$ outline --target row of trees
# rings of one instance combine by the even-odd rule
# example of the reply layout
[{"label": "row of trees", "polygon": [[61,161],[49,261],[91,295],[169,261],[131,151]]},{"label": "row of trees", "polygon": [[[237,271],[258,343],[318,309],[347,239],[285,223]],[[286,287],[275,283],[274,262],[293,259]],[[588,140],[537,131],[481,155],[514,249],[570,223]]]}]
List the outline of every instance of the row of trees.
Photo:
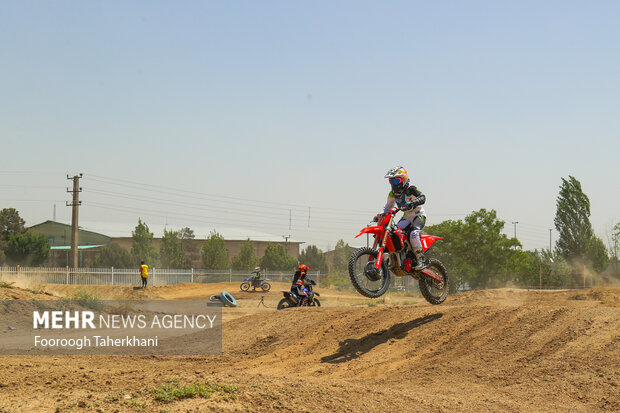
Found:
[{"label": "row of trees", "polygon": [[[559,237],[554,250],[523,251],[518,240],[502,234],[505,222],[498,219],[496,211],[483,209],[472,213],[463,220],[454,221],[450,220],[425,228],[430,233],[444,237],[443,241],[435,244],[433,254],[443,261],[450,270],[453,290],[461,287],[480,288],[500,286],[510,283],[531,286],[563,286],[567,287],[582,285],[586,273],[599,273],[605,269],[609,259],[608,252],[603,241],[595,235],[590,222],[590,203],[578,180],[570,175],[568,179],[562,178],[554,223]],[[616,246],[620,240],[620,224],[617,223],[613,237]],[[617,260],[617,247],[614,252],[612,248],[612,259]]]},{"label": "row of trees", "polygon": [[[485,288],[513,283],[524,285],[537,285],[541,282],[547,286],[568,286],[581,284],[584,271],[600,272],[606,267],[609,257],[617,264],[620,241],[620,223],[616,224],[608,239],[609,251],[600,238],[595,235],[590,222],[590,203],[578,180],[570,176],[562,181],[558,197],[555,224],[559,237],[554,250],[523,251],[518,240],[503,234],[505,222],[498,219],[496,211],[483,209],[473,212],[461,220],[448,220],[436,225],[428,226],[425,231],[445,238],[433,245],[433,255],[442,260],[450,272],[453,287]],[[256,265],[273,270],[292,270],[301,262],[323,273],[329,272],[334,284],[348,284],[347,267],[353,248],[341,240],[335,244],[329,269],[324,252],[312,244],[302,251],[298,260],[288,255],[281,244],[274,243],[267,246],[264,255],[259,259],[253,242],[249,239],[244,242],[238,255],[229,260],[224,238],[214,230],[200,248],[195,245],[193,231],[187,227],[177,231],[164,231],[159,250],[154,247],[153,236],[146,223],[140,220],[132,233],[133,247],[128,251],[115,244],[103,248],[91,265],[97,267],[133,267],[143,260],[153,266],[169,268],[187,268],[199,260],[205,268],[218,269],[252,270]],[[0,210],[0,264],[40,265],[48,256],[50,246],[45,236],[32,233],[24,228],[24,222],[14,208]]]},{"label": "row of trees", "polygon": [[282,244],[271,243],[267,245],[264,255],[259,260],[254,242],[249,239],[244,242],[238,255],[234,256],[230,262],[225,241],[221,234],[213,230],[207,239],[199,250],[195,247],[193,230],[186,227],[178,231],[164,231],[159,250],[154,247],[153,235],[150,231],[147,224],[139,220],[138,224],[132,233],[133,244],[130,252],[115,244],[105,246],[92,265],[96,267],[129,267],[137,265],[142,260],[152,266],[167,268],[189,268],[198,256],[204,268],[223,270],[231,268],[235,270],[253,270],[258,264],[262,267],[274,270],[293,270],[298,264],[298,260],[287,254]]}]

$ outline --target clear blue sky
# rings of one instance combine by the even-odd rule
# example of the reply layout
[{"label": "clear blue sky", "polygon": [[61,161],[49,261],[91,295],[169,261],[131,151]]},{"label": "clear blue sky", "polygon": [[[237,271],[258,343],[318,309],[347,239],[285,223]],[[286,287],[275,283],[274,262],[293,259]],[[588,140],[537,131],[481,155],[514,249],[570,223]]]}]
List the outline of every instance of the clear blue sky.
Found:
[{"label": "clear blue sky", "polygon": [[325,248],[341,238],[353,244],[352,236],[382,207],[389,188],[382,175],[391,167],[402,163],[427,197],[429,224],[459,218],[479,208],[496,209],[510,235],[517,220],[517,236],[527,249],[547,247],[561,177],[572,175],[579,179],[592,204],[592,222],[598,235],[605,241],[605,230],[620,220],[620,98],[620,3],[613,1],[401,1],[175,1],[12,1],[0,2],[0,207],[16,207],[29,225],[51,218],[56,203],[58,221],[70,222],[66,174],[84,172],[81,215],[83,222],[125,222],[134,227],[138,217],[153,225],[167,223],[172,227],[241,227],[294,237]]}]

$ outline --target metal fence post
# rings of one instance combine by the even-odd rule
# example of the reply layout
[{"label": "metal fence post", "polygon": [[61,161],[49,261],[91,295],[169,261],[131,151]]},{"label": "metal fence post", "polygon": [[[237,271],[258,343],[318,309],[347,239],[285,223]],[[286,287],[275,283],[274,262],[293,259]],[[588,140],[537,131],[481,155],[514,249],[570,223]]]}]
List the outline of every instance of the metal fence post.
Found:
[{"label": "metal fence post", "polygon": [[67,266],[66,269],[66,283],[68,286],[69,282],[69,276],[70,278],[69,271],[69,266]]},{"label": "metal fence post", "polygon": [[229,268],[229,282],[232,282],[232,270],[233,269]]},{"label": "metal fence post", "polygon": [[112,265],[111,270],[111,284],[113,287],[114,283],[114,268]]},{"label": "metal fence post", "polygon": [[194,268],[191,268],[191,283],[195,282],[194,281]]}]

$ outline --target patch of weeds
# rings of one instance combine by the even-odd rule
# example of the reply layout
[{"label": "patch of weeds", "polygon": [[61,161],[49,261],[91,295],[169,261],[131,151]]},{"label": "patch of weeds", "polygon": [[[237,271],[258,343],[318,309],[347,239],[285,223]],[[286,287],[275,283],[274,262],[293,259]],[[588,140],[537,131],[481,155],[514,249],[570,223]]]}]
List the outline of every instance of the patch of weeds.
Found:
[{"label": "patch of weeds", "polygon": [[124,403],[129,406],[133,407],[137,407],[144,408],[148,405],[146,404],[148,403],[140,401],[133,399],[129,399],[131,400],[125,400]]},{"label": "patch of weeds", "polygon": [[40,311],[44,311],[48,309],[41,301],[34,299],[33,298],[32,302],[35,307]]},{"label": "patch of weeds", "polygon": [[102,310],[104,306],[99,296],[95,293],[90,293],[84,290],[78,290],[68,299],[76,302],[82,306],[93,310],[98,311]]},{"label": "patch of weeds", "polygon": [[197,382],[191,385],[181,386],[177,380],[169,380],[167,384],[151,390],[155,400],[165,403],[169,403],[176,400],[199,397],[204,398],[210,398],[213,393],[220,393],[222,398],[223,397],[231,398],[237,391],[237,387],[233,385],[230,386],[207,382],[203,383]]},{"label": "patch of weeds", "polygon": [[0,280],[0,288],[13,288],[13,286],[14,282],[10,282],[2,280]]},{"label": "patch of weeds", "polygon": [[34,294],[45,294],[46,292],[44,285],[40,283],[36,283],[29,288],[28,291]]},{"label": "patch of weeds", "polygon": [[104,398],[105,401],[108,402],[117,402],[121,400],[125,393],[123,390],[119,390],[113,395],[109,395]]},{"label": "patch of weeds", "polygon": [[118,402],[120,399],[120,397],[115,395],[109,395],[104,397],[104,401],[109,402]]}]

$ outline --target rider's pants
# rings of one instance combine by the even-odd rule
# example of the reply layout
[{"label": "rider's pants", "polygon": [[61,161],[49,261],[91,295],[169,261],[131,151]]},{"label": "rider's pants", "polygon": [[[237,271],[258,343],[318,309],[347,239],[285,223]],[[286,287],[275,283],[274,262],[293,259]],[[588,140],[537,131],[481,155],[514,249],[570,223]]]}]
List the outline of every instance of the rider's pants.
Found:
[{"label": "rider's pants", "polygon": [[416,216],[404,217],[398,222],[397,226],[403,230],[411,232],[409,234],[411,245],[414,251],[422,248],[420,237],[420,233],[425,225],[426,217],[423,215]]}]

